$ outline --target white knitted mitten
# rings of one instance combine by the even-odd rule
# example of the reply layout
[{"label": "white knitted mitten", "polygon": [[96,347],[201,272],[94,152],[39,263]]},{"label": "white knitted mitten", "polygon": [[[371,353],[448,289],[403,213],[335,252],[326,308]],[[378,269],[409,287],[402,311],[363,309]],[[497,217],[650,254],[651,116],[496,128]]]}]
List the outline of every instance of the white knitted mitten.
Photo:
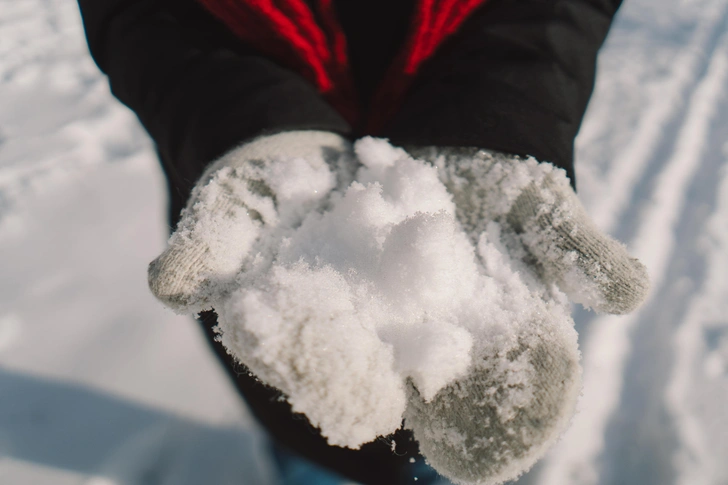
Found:
[{"label": "white knitted mitten", "polygon": [[554,331],[554,326],[560,326],[567,322],[553,322],[553,316],[546,311],[539,315],[533,315],[532,332],[524,329],[517,341],[504,343],[500,352],[493,353],[488,348],[473,348],[473,363],[467,375],[442,389],[427,402],[410,382],[405,426],[413,431],[421,452],[436,470],[456,483],[490,485],[514,479],[531,467],[558,438],[570,423],[581,387],[581,377],[575,333],[569,333],[562,328]]},{"label": "white knitted mitten", "polygon": [[293,131],[258,138],[231,151],[210,165],[194,188],[176,230],[169,240],[167,249],[150,264],[148,272],[149,286],[154,295],[166,305],[179,313],[190,314],[210,308],[226,294],[226,286],[233,283],[249,255],[266,255],[266,238],[272,237],[271,230],[279,226],[292,227],[299,223],[308,212],[320,206],[334,187],[349,185],[356,168],[349,142],[337,134],[319,131]]},{"label": "white knitted mitten", "polygon": [[555,283],[571,300],[601,313],[624,314],[635,310],[646,298],[649,287],[649,281],[646,269],[637,259],[630,256],[623,245],[598,229],[588,215],[571,187],[564,171],[548,163],[540,163],[532,159],[472,148],[428,148],[412,149],[414,155],[429,161],[438,167],[440,178],[454,197],[458,218],[468,233],[476,240],[490,220],[500,223],[506,237],[510,239],[509,249],[534,269],[546,284]]},{"label": "white knitted mitten", "polygon": [[[458,219],[475,244],[494,222],[500,227],[500,237],[514,260],[530,269],[536,283],[531,296],[544,299],[545,307],[525,318],[534,324],[517,331],[518,342],[502,343],[499,351],[480,352],[476,345],[468,374],[445,388],[427,402],[411,384],[405,425],[413,431],[427,460],[441,473],[457,483],[491,485],[515,478],[533,465],[565,429],[574,411],[580,388],[580,369],[575,334],[564,329],[572,323],[567,313],[549,312],[549,287],[554,283],[571,299],[597,311],[622,314],[632,311],[645,299],[649,286],[645,267],[627,253],[625,247],[596,228],[570,186],[564,171],[534,160],[471,148],[442,148],[426,147],[408,149],[413,156],[433,163],[454,200]],[[533,308],[532,304],[524,302],[523,308]],[[498,369],[510,369],[508,374]]]}]

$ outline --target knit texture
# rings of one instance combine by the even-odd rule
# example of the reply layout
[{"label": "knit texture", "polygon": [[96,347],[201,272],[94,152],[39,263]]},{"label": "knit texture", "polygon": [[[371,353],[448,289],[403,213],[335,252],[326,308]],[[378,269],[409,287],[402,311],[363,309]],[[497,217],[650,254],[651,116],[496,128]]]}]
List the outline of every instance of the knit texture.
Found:
[{"label": "knit texture", "polygon": [[466,376],[449,385],[427,402],[411,384],[405,420],[406,426],[412,430],[419,443],[421,452],[438,472],[459,484],[493,485],[516,478],[540,459],[566,428],[574,412],[581,385],[581,377],[575,333],[552,332],[548,329],[563,323],[552,321],[553,317],[548,311],[532,315],[533,326],[525,327],[517,342],[502,346],[501,352],[495,354],[474,348],[474,363]]},{"label": "knit texture", "polygon": [[[329,192],[338,185],[345,186],[351,182],[355,168],[349,142],[332,132],[300,131],[262,137],[233,150],[210,165],[194,188],[181,219],[164,252],[150,264],[148,272],[149,287],[157,298],[176,312],[188,314],[211,308],[215,300],[225,296],[218,291],[234,280],[254,246],[257,252],[265,254],[265,241],[259,240],[262,225],[272,228],[282,224],[289,227],[298,223],[306,213],[324,203]],[[306,179],[320,181],[313,185],[306,185]]]},{"label": "knit texture", "polygon": [[515,254],[547,284],[555,284],[573,301],[602,313],[623,314],[633,311],[645,300],[649,289],[649,280],[646,269],[642,263],[630,256],[623,245],[598,229],[588,215],[570,185],[564,171],[531,158],[525,158],[473,148],[426,148],[410,148],[413,154],[428,160],[438,167],[440,178],[454,197],[459,221],[475,241],[483,231],[490,220],[499,222],[509,243],[509,249]]},{"label": "knit texture", "polygon": [[649,285],[646,269],[639,261],[629,256],[624,246],[600,231],[590,219],[570,186],[564,171],[531,158],[524,158],[472,148],[411,147],[407,150],[414,156],[429,161],[437,167],[439,176],[453,197],[459,222],[475,244],[497,224],[501,238],[514,260],[520,264],[525,284],[531,284],[532,298],[542,298],[543,307],[524,305],[523,310],[532,324],[518,328],[516,341],[480,342],[473,350],[473,362],[466,375],[440,391],[431,399],[425,399],[410,381],[405,424],[414,432],[423,454],[434,468],[458,484],[492,485],[514,479],[531,467],[559,437],[569,424],[580,391],[581,375],[575,332],[562,331],[571,320],[548,309],[557,304],[550,286],[557,285],[570,299],[601,312],[625,313],[633,310],[645,299]]}]

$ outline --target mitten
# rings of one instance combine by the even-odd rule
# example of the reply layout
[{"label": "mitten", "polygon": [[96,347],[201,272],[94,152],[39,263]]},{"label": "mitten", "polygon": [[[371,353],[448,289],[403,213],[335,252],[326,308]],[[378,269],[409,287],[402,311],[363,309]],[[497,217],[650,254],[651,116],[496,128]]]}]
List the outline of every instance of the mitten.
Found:
[{"label": "mitten", "polygon": [[[442,181],[453,196],[458,220],[475,245],[487,236],[509,254],[529,291],[524,293],[521,318],[532,323],[513,329],[514,339],[501,342],[476,342],[472,363],[467,373],[426,401],[410,382],[406,424],[414,433],[427,460],[441,473],[457,483],[490,485],[513,479],[531,467],[566,428],[573,414],[580,389],[579,353],[569,313],[557,311],[559,296],[550,289],[557,285],[571,300],[601,312],[626,313],[633,310],[645,299],[649,286],[645,267],[627,253],[625,247],[596,228],[570,186],[564,171],[534,160],[471,148],[409,148],[410,153],[435,165]],[[481,250],[482,263],[488,268],[488,256]],[[513,288],[505,288],[506,293],[514,293]]]},{"label": "mitten", "polygon": [[467,375],[446,386],[430,400],[425,400],[416,387],[410,383],[405,425],[413,431],[421,452],[435,469],[456,483],[490,485],[516,478],[541,458],[570,422],[581,387],[581,374],[575,336],[566,329],[553,330],[567,322],[553,322],[554,317],[547,312],[532,315],[531,329],[522,328],[516,341],[501,342],[499,350],[493,351],[492,345],[476,345],[473,351],[473,363]]},{"label": "mitten", "polygon": [[148,272],[149,287],[155,296],[170,308],[180,313],[195,313],[213,307],[215,302],[225,295],[251,254],[266,256],[266,239],[273,237],[276,227],[290,227],[298,223],[309,212],[324,202],[329,192],[339,184],[348,185],[355,168],[348,154],[351,150],[350,143],[337,134],[318,131],[293,131],[258,138],[231,151],[210,165],[195,186],[179,223],[164,252],[150,264]]},{"label": "mitten", "polygon": [[598,229],[590,218],[570,185],[565,172],[548,163],[540,163],[532,158],[525,158],[473,148],[428,148],[411,149],[413,153],[435,164],[443,182],[454,197],[458,218],[466,231],[475,239],[483,232],[488,222],[497,220],[509,241],[509,249],[535,271],[544,282],[556,284],[571,300],[601,313],[624,314],[633,311],[646,297],[650,285],[646,269],[637,259],[630,256],[623,245]]}]

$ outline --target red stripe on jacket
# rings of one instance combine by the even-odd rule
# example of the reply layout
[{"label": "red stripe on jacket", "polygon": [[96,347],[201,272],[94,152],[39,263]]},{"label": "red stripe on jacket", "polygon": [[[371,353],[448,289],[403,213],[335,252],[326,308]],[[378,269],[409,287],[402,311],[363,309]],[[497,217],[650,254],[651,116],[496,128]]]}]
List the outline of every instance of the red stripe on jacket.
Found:
[{"label": "red stripe on jacket", "polygon": [[210,12],[221,21],[238,37],[282,65],[296,71],[314,85],[326,100],[353,125],[360,124],[369,133],[376,133],[396,111],[424,62],[431,57],[448,37],[455,33],[472,12],[487,0],[417,0],[406,40],[373,97],[368,119],[361,120],[348,59],[346,37],[336,17],[332,0],[316,0],[316,7],[323,24],[318,24],[313,13],[303,0],[197,0]]}]

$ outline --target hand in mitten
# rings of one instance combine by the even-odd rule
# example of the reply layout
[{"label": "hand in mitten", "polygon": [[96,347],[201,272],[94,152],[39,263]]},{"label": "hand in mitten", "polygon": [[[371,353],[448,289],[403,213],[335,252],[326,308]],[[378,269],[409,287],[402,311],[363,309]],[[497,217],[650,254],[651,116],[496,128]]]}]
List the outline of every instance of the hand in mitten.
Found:
[{"label": "hand in mitten", "polygon": [[[550,290],[555,284],[572,300],[601,312],[620,314],[632,311],[645,299],[649,284],[645,266],[628,254],[624,246],[598,230],[585,211],[569,184],[564,172],[549,164],[498,153],[468,148],[420,148],[409,150],[413,155],[433,163],[454,199],[458,219],[474,244],[485,245],[485,239],[497,239],[518,269],[525,270],[523,282],[529,282],[529,296],[524,292],[521,317],[532,323],[515,329],[515,339],[498,343],[482,341],[473,348],[473,362],[467,374],[440,391],[433,399],[425,400],[412,384],[405,424],[415,432],[423,454],[438,471],[458,483],[494,484],[515,478],[533,465],[564,430],[570,420],[580,388],[580,369],[574,331],[564,330],[571,322],[568,313],[558,311]],[[486,250],[479,253],[486,268],[492,265]],[[514,294],[512,286],[505,289],[506,293]]]},{"label": "hand in mitten", "polygon": [[319,206],[338,183],[347,184],[354,170],[349,157],[350,143],[334,133],[311,131],[282,133],[258,138],[231,151],[215,162],[206,170],[194,188],[176,230],[169,240],[167,249],[150,264],[148,274],[149,286],[154,295],[166,305],[177,312],[190,314],[212,308],[230,289],[250,255],[264,254],[276,229],[294,226],[309,212]]},{"label": "hand in mitten", "polygon": [[501,153],[469,148],[452,148],[448,149],[425,149],[430,153],[425,157],[437,165],[441,178],[454,198],[457,208],[458,218],[473,238],[481,234],[489,221],[496,221],[502,226],[510,251],[534,269],[546,284],[555,284],[573,301],[601,313],[622,314],[631,312],[645,299],[649,285],[646,269],[639,261],[628,254],[624,246],[598,229],[586,212],[569,183],[564,171],[548,163],[540,163],[532,158],[525,159]]}]

